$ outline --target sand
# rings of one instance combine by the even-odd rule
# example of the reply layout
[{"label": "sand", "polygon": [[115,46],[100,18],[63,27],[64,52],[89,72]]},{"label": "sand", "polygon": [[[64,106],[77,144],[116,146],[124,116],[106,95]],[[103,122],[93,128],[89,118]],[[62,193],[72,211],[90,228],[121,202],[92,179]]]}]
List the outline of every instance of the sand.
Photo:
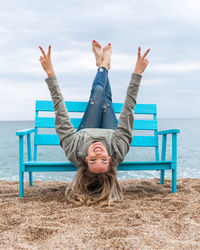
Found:
[{"label": "sand", "polygon": [[0,181],[0,249],[200,249],[200,179],[178,179],[177,194],[171,194],[171,180],[166,180],[164,185],[159,185],[159,179],[155,178],[150,180],[129,180],[121,182],[125,193],[125,200],[110,207],[100,207],[99,205],[76,207],[66,202],[64,195],[65,189],[68,183],[64,183],[53,181],[46,182],[38,181],[34,181],[34,187],[30,187],[25,183],[25,198],[18,198],[18,182]]}]

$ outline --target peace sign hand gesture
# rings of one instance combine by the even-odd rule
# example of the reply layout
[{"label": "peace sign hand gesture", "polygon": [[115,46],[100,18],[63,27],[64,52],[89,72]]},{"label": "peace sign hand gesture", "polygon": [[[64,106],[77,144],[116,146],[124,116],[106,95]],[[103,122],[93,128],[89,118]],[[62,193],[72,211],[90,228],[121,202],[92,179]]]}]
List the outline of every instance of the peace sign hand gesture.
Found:
[{"label": "peace sign hand gesture", "polygon": [[51,60],[51,45],[49,45],[48,50],[47,56],[45,53],[42,47],[40,45],[39,47],[43,55],[44,56],[40,56],[40,59],[39,59],[42,66],[48,77],[50,77],[55,76],[55,72],[54,71]]},{"label": "peace sign hand gesture", "polygon": [[141,56],[141,49],[139,46],[138,51],[138,55],[134,71],[135,74],[137,74],[141,75],[144,71],[149,63],[149,61],[145,58],[149,52],[151,50],[149,49],[145,52],[143,56]]}]

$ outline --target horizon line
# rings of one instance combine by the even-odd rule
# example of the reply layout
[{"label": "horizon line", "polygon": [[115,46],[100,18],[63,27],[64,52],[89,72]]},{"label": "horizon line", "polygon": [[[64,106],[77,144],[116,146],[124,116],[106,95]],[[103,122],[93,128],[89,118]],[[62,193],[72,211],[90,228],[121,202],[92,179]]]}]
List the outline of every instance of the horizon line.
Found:
[{"label": "horizon line", "polygon": [[[200,119],[200,117],[164,117],[166,118],[162,117],[158,117],[157,119],[159,120],[160,119],[166,120],[167,119],[178,119],[176,120],[181,119]],[[0,120],[0,122],[33,122],[36,120]],[[150,120],[152,119],[148,119],[146,120]],[[136,118],[135,120],[137,120]]]}]

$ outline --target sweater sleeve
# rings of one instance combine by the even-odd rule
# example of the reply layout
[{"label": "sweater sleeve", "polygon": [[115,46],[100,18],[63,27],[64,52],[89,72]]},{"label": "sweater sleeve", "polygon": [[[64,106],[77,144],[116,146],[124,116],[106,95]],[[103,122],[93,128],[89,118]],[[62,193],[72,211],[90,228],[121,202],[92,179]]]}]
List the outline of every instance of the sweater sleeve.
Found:
[{"label": "sweater sleeve", "polygon": [[116,131],[116,138],[118,146],[119,154],[120,152],[118,162],[119,164],[123,160],[127,153],[128,153],[129,147],[132,141],[132,134],[134,119],[134,114],[133,110],[136,104],[136,101],[139,88],[142,76],[137,74],[132,74],[130,82],[127,90],[126,95],[125,101],[121,112],[120,115],[118,125]]},{"label": "sweater sleeve", "polygon": [[70,146],[72,144],[76,134],[75,133],[73,125],[71,123],[66,106],[57,80],[56,76],[52,76],[54,77],[50,77],[45,80],[47,84],[54,104],[55,116],[55,127],[57,134],[59,138],[61,147],[63,148],[67,157]]}]

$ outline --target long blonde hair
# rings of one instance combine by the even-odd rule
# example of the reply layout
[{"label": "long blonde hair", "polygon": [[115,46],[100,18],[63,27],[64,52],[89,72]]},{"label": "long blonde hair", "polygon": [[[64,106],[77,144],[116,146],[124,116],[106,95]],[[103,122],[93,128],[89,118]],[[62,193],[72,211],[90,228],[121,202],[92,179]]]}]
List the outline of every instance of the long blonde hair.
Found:
[{"label": "long blonde hair", "polygon": [[88,168],[87,163],[84,162],[78,169],[73,180],[71,184],[69,184],[66,190],[66,197],[68,201],[76,205],[84,205],[84,204],[88,205],[98,203],[110,205],[113,201],[119,201],[123,199],[123,193],[121,188],[117,180],[116,175],[116,171],[117,173],[116,167],[113,167],[111,162],[108,172],[96,174],[91,172]]}]

